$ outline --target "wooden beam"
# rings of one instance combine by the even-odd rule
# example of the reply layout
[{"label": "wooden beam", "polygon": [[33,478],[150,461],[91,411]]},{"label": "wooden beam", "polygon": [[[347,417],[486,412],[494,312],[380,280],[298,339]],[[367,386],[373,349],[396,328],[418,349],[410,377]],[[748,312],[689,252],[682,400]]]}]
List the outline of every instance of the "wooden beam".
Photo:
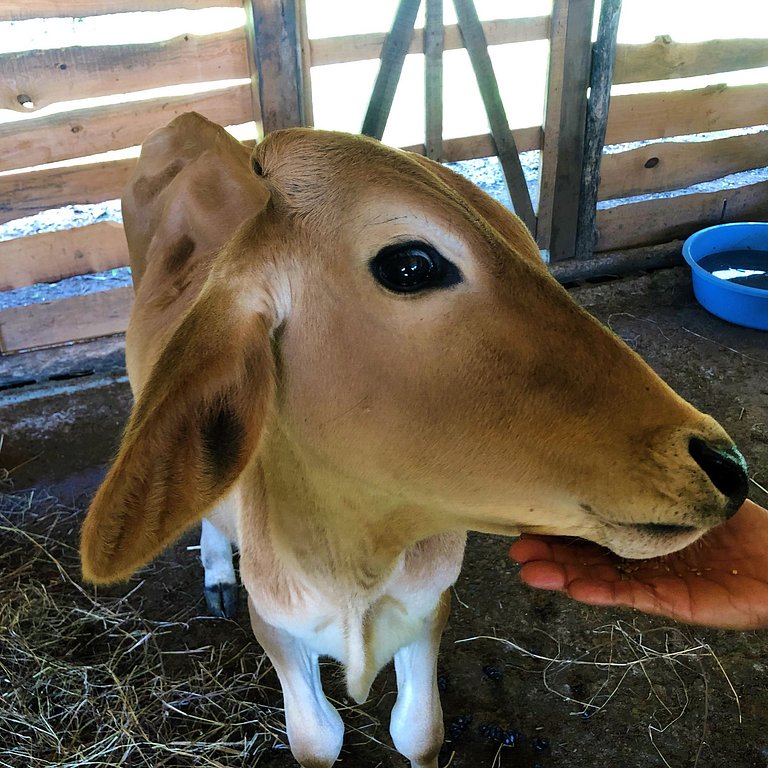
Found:
[{"label": "wooden beam", "polygon": [[573,257],[575,248],[579,191],[583,165],[584,134],[586,121],[586,106],[591,57],[591,36],[594,11],[594,0],[554,0],[552,19],[551,39],[540,177],[540,192],[536,240],[541,248],[549,250],[551,262]]},{"label": "wooden beam", "polygon": [[296,10],[296,0],[245,0],[244,5],[246,12],[246,34],[253,92],[254,113],[260,112],[264,133],[283,128],[306,125],[305,104],[305,86],[301,61],[300,32]]},{"label": "wooden beam", "polygon": [[426,25],[424,35],[425,63],[425,114],[426,120],[425,135],[426,157],[441,163],[443,151],[443,40],[444,35],[443,16],[443,0],[426,0]]},{"label": "wooden beam", "polygon": [[575,258],[586,259],[591,257],[596,239],[595,221],[598,192],[600,181],[600,167],[610,103],[616,44],[622,0],[602,0],[596,41],[593,47],[590,81],[590,93],[587,106],[583,168],[579,196],[576,237]]},{"label": "wooden beam", "polygon": [[133,299],[133,288],[125,287],[44,303],[13,308],[0,311],[0,353],[4,354],[124,332],[127,326]]},{"label": "wooden beam", "polygon": [[[206,36],[184,35],[158,43],[78,47],[0,54],[0,109],[9,109],[26,114],[58,102],[140,91],[164,86],[249,77],[245,41],[242,30],[237,29]],[[32,109],[21,106],[24,100],[33,105]]]},{"label": "wooden beam", "polygon": [[609,115],[605,143],[611,144],[723,130],[765,124],[768,113],[768,84],[736,86],[717,85],[695,90],[613,96]]},{"label": "wooden beam", "polygon": [[660,198],[621,205],[608,209],[598,210],[597,219],[598,234],[597,251],[615,250],[649,244],[661,243],[686,237],[699,229],[724,222],[737,221],[764,220],[768,209],[768,180],[755,184],[712,192],[683,195],[672,198]]},{"label": "wooden beam", "polygon": [[[387,37],[387,33],[371,33],[366,34],[317,39],[310,41],[313,66],[319,66],[380,58],[383,45]],[[521,19],[501,19],[481,22],[488,45],[497,45],[546,39],[549,35],[549,16],[541,16]],[[444,27],[444,50],[456,50],[464,47],[458,25],[449,25]],[[408,49],[407,54],[424,53],[424,33],[417,29]]]},{"label": "wooden beam", "polygon": [[536,228],[536,220],[516,145],[509,126],[484,35],[473,0],[453,0],[460,29],[477,81],[508,188],[515,213],[520,217],[533,234]]},{"label": "wooden beam", "polygon": [[400,0],[392,28],[387,36],[381,51],[381,62],[361,131],[363,135],[381,139],[385,129],[407,52],[414,34],[414,26],[421,0]]},{"label": "wooden beam", "polygon": [[0,171],[7,171],[102,153],[137,145],[143,142],[152,131],[163,126],[184,112],[197,111],[215,122],[226,125],[236,125],[252,120],[250,91],[246,84],[194,95],[176,96],[72,111],[0,124]]},{"label": "wooden beam", "polygon": [[764,39],[711,40],[693,43],[680,43],[672,41],[668,36],[661,36],[651,43],[640,45],[623,44],[617,46],[613,84],[642,82],[699,76],[768,66],[768,45]]},{"label": "wooden beam", "polygon": [[40,18],[67,17],[83,17],[139,11],[161,11],[180,8],[191,10],[212,7],[240,7],[243,0],[109,0],[68,0],[65,4],[59,0],[0,0],[0,21],[15,21]]},{"label": "wooden beam", "polygon": [[668,243],[618,251],[604,252],[593,258],[578,261],[574,259],[559,262],[551,265],[551,273],[559,282],[567,287],[571,283],[604,277],[617,277],[637,272],[671,267],[684,264],[681,252],[683,241],[675,240]]},{"label": "wooden beam", "polygon": [[128,250],[122,225],[114,222],[101,222],[91,225],[60,231],[41,233],[0,242],[0,290],[10,290],[42,282],[55,282],[68,277],[104,271],[128,265]]},{"label": "wooden beam", "polygon": [[601,181],[598,193],[599,200],[619,198],[685,188],[694,184],[712,180],[731,174],[763,167],[768,163],[768,131],[702,142],[668,142],[651,144],[627,151],[603,155],[601,167]]},{"label": "wooden beam", "polygon": [[40,211],[72,204],[94,203],[119,198],[136,164],[136,158],[116,161],[107,161],[71,167],[48,169],[4,176],[0,176],[0,223],[35,214]]}]

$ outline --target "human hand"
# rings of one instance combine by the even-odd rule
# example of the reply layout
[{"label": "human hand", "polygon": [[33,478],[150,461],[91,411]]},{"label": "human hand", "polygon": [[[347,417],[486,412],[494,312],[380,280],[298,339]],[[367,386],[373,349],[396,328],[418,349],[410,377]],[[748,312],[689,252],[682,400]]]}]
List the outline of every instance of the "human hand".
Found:
[{"label": "human hand", "polygon": [[585,541],[542,536],[525,536],[514,543],[510,550],[511,557],[522,564],[520,574],[523,581],[530,586],[564,592],[577,601],[600,606],[628,606],[647,613],[666,616],[685,622],[719,628],[748,629],[768,628],[768,510],[747,500],[734,517],[710,531],[689,547],[666,556],[645,560],[624,560],[602,547]]}]

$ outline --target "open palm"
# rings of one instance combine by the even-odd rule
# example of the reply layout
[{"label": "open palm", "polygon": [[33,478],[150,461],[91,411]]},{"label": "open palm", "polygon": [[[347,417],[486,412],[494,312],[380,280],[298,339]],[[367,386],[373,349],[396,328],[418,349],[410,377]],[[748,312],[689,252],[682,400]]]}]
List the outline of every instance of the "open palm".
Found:
[{"label": "open palm", "polygon": [[525,536],[512,545],[510,555],[523,565],[520,572],[523,581],[531,586],[561,591],[580,602],[605,606],[628,606],[647,613],[667,616],[684,622],[722,628],[743,629],[768,628],[768,511],[748,500],[733,518],[712,530],[691,546],[667,556],[645,560],[624,560],[603,548],[585,541],[542,536]]}]

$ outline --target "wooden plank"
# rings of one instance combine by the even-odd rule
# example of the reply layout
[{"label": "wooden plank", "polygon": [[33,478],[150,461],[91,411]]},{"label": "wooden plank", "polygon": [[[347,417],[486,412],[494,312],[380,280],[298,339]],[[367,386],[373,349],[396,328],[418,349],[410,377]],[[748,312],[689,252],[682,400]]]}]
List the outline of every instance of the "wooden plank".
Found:
[{"label": "wooden plank", "polygon": [[768,43],[761,39],[711,40],[693,43],[680,43],[672,41],[669,36],[661,36],[651,43],[640,45],[617,45],[614,84],[653,81],[698,76],[768,66]]},{"label": "wooden plank", "polygon": [[128,265],[128,252],[122,225],[114,222],[100,222],[95,224],[61,231],[42,233],[0,242],[0,290],[9,290],[43,282],[55,282],[68,277],[104,271]]},{"label": "wooden plank", "polygon": [[182,9],[195,10],[211,7],[240,7],[243,0],[112,0],[108,2],[101,0],[69,0],[65,3],[58,0],[0,0],[0,21],[15,21],[38,18],[71,17],[75,18],[137,11],[160,11],[172,9]]},{"label": "wooden plank", "polygon": [[38,171],[0,176],[0,223],[37,213],[43,210],[74,204],[96,203],[120,197],[136,163],[135,158],[116,161],[107,161],[62,168],[46,169]]},{"label": "wooden plank", "polygon": [[78,110],[4,124],[0,124],[0,171],[4,171],[45,164],[78,157],[84,157],[140,144],[154,130],[165,125],[183,112],[197,111],[215,122],[225,125],[241,124],[252,120],[250,89],[246,84],[194,95],[178,96]]},{"label": "wooden plank", "polygon": [[668,243],[618,251],[603,252],[598,257],[582,260],[571,259],[551,265],[551,273],[559,282],[567,287],[571,284],[596,278],[617,277],[633,273],[672,267],[684,264],[681,252],[683,241],[675,240]]},{"label": "wooden plank", "polygon": [[476,78],[507,185],[514,210],[533,234],[536,230],[536,219],[514,138],[511,132],[486,42],[473,0],[454,0],[454,5],[460,29]]},{"label": "wooden plank", "polygon": [[[0,108],[27,113],[58,102],[140,91],[163,86],[249,77],[244,34],[240,28],[206,36],[184,35],[158,43],[79,47],[0,54]],[[24,100],[33,105],[32,109],[21,106]]]},{"label": "wooden plank", "polygon": [[554,0],[553,6],[551,40],[540,177],[540,193],[536,236],[539,247],[549,250],[551,262],[573,257],[575,248],[580,180],[582,175],[587,93],[590,71],[592,26],[594,11],[594,0]]},{"label": "wooden plank", "polygon": [[443,149],[443,0],[426,0],[426,23],[424,35],[425,61],[425,138],[426,156],[437,162],[441,162]]},{"label": "wooden plank", "polygon": [[389,115],[407,52],[414,34],[414,26],[421,0],[400,0],[393,24],[381,50],[381,61],[380,66],[363,123],[361,133],[378,139],[382,138]]},{"label": "wooden plank", "polygon": [[768,180],[756,184],[712,192],[687,195],[671,198],[661,198],[622,205],[598,211],[597,220],[598,234],[597,251],[614,250],[636,246],[666,242],[686,237],[699,229],[724,222],[768,219]]},{"label": "wooden plank", "polygon": [[601,169],[601,182],[598,193],[599,199],[603,200],[686,188],[691,185],[747,170],[763,167],[768,163],[768,130],[764,132],[702,142],[671,142],[652,144],[623,152],[603,155]]},{"label": "wooden plank", "polygon": [[304,82],[299,39],[300,35],[295,0],[246,0],[246,33],[254,109],[258,103],[264,133],[283,128],[307,125],[304,110]]},{"label": "wooden plank", "polygon": [[0,311],[0,352],[7,353],[124,332],[127,327],[133,295],[133,288],[125,287],[40,304],[36,304]]},{"label": "wooden plank", "polygon": [[[369,34],[317,39],[310,41],[313,66],[319,66],[380,58],[382,48],[387,36],[384,32]],[[488,45],[497,45],[546,39],[549,35],[549,16],[541,16],[521,19],[502,19],[481,22]],[[458,25],[447,25],[444,29],[444,50],[450,50],[464,48]],[[424,53],[424,31],[417,29],[408,49],[408,54]]]},{"label": "wooden plank", "polygon": [[707,132],[765,124],[768,119],[768,84],[733,86],[720,85],[694,90],[613,96],[607,126],[606,143],[611,144]]},{"label": "wooden plank", "polygon": [[601,161],[610,102],[617,34],[623,0],[602,0],[596,41],[593,47],[590,81],[590,93],[587,105],[584,153],[577,220],[575,259],[591,258],[596,238],[595,223]]},{"label": "wooden plank", "polygon": [[[496,147],[491,134],[485,134],[459,138],[443,140],[443,162],[456,162],[469,159],[490,157],[496,155]],[[512,130],[519,151],[530,151],[540,148],[541,129],[539,126]],[[416,144],[401,148],[422,155],[426,155],[426,148],[424,144]]]}]

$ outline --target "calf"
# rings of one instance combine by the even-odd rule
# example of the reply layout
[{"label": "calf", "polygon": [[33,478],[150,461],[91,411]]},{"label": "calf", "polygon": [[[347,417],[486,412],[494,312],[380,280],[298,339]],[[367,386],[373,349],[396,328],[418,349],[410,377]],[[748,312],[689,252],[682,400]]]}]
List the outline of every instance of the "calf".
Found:
[{"label": "calf", "polygon": [[377,672],[394,656],[398,693],[389,728],[396,747],[417,768],[435,768],[444,732],[434,670],[441,635],[449,610],[449,589],[459,574],[467,529],[517,536],[522,531],[579,536],[602,543],[625,557],[653,557],[685,546],[736,511],[746,495],[745,463],[720,425],[679,398],[624,344],[574,303],[543,266],[535,244],[519,220],[465,180],[438,164],[360,136],[300,129],[276,131],[250,152],[219,127],[190,113],[149,137],[122,203],[137,296],[127,336],[128,367],[136,401],[116,459],[88,512],[82,535],[83,576],[96,583],[124,580],[203,517],[202,551],[209,602],[218,613],[232,613],[234,581],[229,542],[237,545],[254,633],[272,661],[282,683],[288,737],[294,756],[304,768],[330,767],[342,746],[343,724],[321,690],[318,656],[329,655],[344,664],[349,695],[362,703]]}]

